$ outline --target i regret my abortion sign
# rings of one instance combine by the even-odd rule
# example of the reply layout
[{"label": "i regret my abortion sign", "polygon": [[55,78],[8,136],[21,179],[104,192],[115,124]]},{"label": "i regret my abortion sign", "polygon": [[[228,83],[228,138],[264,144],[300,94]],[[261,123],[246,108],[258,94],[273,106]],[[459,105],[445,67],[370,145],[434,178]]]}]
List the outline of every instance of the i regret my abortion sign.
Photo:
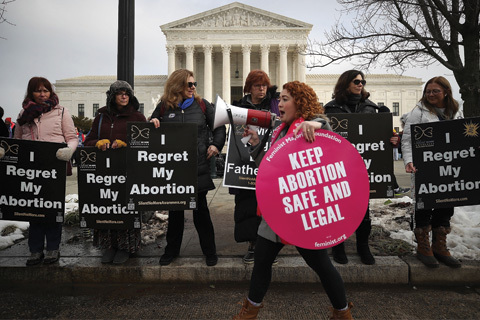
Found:
[{"label": "i regret my abortion sign", "polygon": [[324,130],[317,130],[315,134],[316,140],[312,143],[307,143],[301,133],[296,139],[290,134],[273,145],[262,160],[257,177],[256,190],[258,205],[265,220],[275,233],[291,244],[308,249],[324,249],[339,244],[348,238],[358,227],[367,209],[369,196],[369,184],[367,171],[362,158],[353,145],[338,134]]}]

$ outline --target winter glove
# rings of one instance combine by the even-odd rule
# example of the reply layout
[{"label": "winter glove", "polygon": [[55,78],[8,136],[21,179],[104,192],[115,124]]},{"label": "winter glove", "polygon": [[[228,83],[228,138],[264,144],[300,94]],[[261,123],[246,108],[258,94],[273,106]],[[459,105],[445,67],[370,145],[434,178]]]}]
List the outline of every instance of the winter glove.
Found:
[{"label": "winter glove", "polygon": [[116,148],[126,147],[127,145],[126,143],[121,140],[117,139],[115,141],[117,144]]},{"label": "winter glove", "polygon": [[1,147],[0,148],[0,159],[2,159],[4,157],[5,153],[5,149]]},{"label": "winter glove", "polygon": [[110,140],[106,139],[101,139],[103,140],[98,140],[95,146],[96,147],[99,149],[102,149],[103,146],[107,144],[110,144]]},{"label": "winter glove", "polygon": [[57,150],[56,155],[57,159],[64,161],[69,161],[72,157],[74,151],[72,148],[68,147],[64,147]]}]

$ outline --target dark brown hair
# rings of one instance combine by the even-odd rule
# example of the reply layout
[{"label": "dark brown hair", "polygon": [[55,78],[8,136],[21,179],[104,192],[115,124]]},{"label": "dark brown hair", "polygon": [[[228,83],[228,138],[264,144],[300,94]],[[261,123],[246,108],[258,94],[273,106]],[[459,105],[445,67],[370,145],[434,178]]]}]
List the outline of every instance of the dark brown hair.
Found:
[{"label": "dark brown hair", "polygon": [[[332,95],[332,99],[335,99],[339,104],[343,104],[348,101],[348,96],[352,93],[348,89],[351,82],[358,76],[356,75],[361,75],[362,79],[366,79],[364,75],[361,71],[355,70],[348,70],[341,74],[335,86],[334,91]],[[361,93],[361,101],[365,101],[370,95],[363,86]]]},{"label": "dark brown hair", "polygon": [[32,77],[29,81],[27,88],[26,94],[25,95],[24,102],[26,102],[26,100],[34,100],[33,92],[37,90],[43,85],[50,93],[50,99],[51,99],[57,96],[53,89],[53,87],[49,80],[45,78],[41,77]]}]

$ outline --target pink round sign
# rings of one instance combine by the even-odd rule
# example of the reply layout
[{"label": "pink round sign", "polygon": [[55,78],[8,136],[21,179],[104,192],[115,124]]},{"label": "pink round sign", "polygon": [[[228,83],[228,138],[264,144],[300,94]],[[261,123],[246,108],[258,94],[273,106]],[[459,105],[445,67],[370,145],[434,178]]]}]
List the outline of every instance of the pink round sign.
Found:
[{"label": "pink round sign", "polygon": [[289,243],[307,249],[324,249],[338,244],[346,240],[359,226],[367,209],[369,198],[369,185],[368,174],[363,159],[352,144],[337,134],[323,129],[315,131],[316,141],[308,144],[300,133],[295,139],[292,134],[286,136],[271,147],[264,157],[260,165],[256,181],[256,194],[259,207],[264,219],[276,234]]}]

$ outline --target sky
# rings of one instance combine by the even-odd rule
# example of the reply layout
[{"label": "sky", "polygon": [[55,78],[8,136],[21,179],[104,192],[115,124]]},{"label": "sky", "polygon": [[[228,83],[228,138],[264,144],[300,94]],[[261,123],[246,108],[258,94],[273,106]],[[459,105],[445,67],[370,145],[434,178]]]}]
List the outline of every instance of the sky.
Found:
[{"label": "sky", "polygon": [[[12,24],[0,23],[0,37],[5,38],[0,40],[0,104],[5,110],[5,117],[11,117],[15,120],[20,110],[29,79],[34,76],[44,76],[53,83],[57,80],[88,75],[116,75],[117,67],[117,56],[118,0],[84,0],[80,1],[66,0],[17,0],[7,4],[5,17]],[[158,0],[135,0],[135,75],[167,75],[168,59],[165,47],[166,39],[160,28],[161,25],[232,3],[232,0],[178,0],[174,1]],[[311,40],[322,41],[325,32],[331,28],[339,16],[341,7],[336,1],[290,0],[264,1],[244,0],[238,2],[311,24],[313,28],[309,36]],[[418,68],[406,71],[403,75],[414,76],[426,81],[434,76],[444,75],[452,84],[455,93],[458,89],[450,71],[441,66],[432,66],[427,69]],[[325,68],[316,68],[306,72],[322,74],[340,73],[351,68],[350,63],[343,63]],[[367,71],[367,73],[394,73],[381,69]],[[459,100],[459,95],[453,95]]]}]

